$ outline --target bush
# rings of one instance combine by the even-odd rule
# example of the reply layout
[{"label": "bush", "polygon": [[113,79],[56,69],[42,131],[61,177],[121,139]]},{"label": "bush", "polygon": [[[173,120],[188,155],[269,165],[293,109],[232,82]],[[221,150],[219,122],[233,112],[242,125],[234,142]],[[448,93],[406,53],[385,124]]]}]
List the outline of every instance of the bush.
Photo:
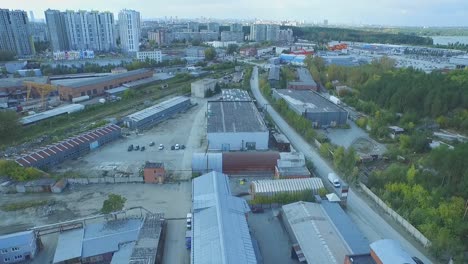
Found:
[{"label": "bush", "polygon": [[114,194],[112,193],[108,195],[108,199],[103,202],[103,205],[101,211],[102,213],[107,214],[112,212],[121,211],[124,207],[126,200],[126,198],[125,198],[120,195]]},{"label": "bush", "polygon": [[44,175],[44,173],[36,168],[30,167],[25,168],[21,166],[15,162],[10,160],[0,160],[0,175],[5,175],[9,177],[13,180],[20,181],[28,181],[32,180],[37,179]]},{"label": "bush", "polygon": [[28,208],[42,206],[47,204],[50,202],[47,200],[33,200],[31,201],[20,202],[14,203],[10,203],[2,206],[0,209],[6,212],[22,210]]}]

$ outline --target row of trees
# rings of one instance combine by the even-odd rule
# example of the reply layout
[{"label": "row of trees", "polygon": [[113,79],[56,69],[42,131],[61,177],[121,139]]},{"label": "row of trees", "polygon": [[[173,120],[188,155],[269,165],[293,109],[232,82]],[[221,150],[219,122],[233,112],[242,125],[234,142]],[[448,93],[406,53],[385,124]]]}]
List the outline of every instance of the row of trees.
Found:
[{"label": "row of trees", "polygon": [[3,175],[9,177],[14,180],[19,181],[28,181],[32,180],[37,179],[43,176],[44,174],[43,172],[35,168],[29,167],[26,168],[21,166],[14,161],[8,160],[0,160],[0,175]]},{"label": "row of trees", "polygon": [[[252,200],[248,202],[253,205],[270,204],[287,204],[302,201],[314,202],[315,198],[312,192],[310,191],[305,191],[301,192],[289,193],[285,192],[279,193],[271,196],[261,195],[256,195],[254,199],[252,199]],[[323,193],[323,191],[320,192]]]}]

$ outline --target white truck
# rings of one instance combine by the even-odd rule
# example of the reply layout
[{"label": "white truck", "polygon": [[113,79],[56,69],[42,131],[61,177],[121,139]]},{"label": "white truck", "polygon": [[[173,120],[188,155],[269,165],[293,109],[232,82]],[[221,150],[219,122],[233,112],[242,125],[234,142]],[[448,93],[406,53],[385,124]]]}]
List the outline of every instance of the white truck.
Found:
[{"label": "white truck", "polygon": [[340,188],[341,184],[340,185],[340,181],[339,179],[335,173],[329,173],[328,175],[328,179],[331,184],[336,188]]},{"label": "white truck", "polygon": [[334,104],[339,105],[341,104],[341,100],[338,98],[334,96],[330,96],[329,100],[334,103]]}]

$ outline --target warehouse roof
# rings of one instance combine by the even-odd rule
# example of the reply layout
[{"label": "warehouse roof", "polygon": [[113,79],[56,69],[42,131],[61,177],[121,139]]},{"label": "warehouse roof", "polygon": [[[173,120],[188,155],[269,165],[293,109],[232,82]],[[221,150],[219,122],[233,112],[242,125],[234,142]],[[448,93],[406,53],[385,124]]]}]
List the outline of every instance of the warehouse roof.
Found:
[{"label": "warehouse roof", "polygon": [[304,83],[304,84],[316,86],[317,85],[310,73],[306,68],[298,68],[297,71],[298,76],[299,80],[300,83]]},{"label": "warehouse roof", "polygon": [[59,236],[54,256],[53,263],[56,263],[76,258],[81,258],[82,252],[82,246],[84,234],[84,228],[80,228],[78,229],[71,230],[64,232],[62,232]]},{"label": "warehouse roof", "polygon": [[139,74],[151,72],[151,70],[145,69],[137,69],[139,70],[135,70],[122,73],[115,74],[111,74],[103,77],[90,79],[79,82],[75,82],[71,83],[65,87],[75,88],[79,88],[85,86],[93,85],[102,83],[107,82],[118,79],[130,77]]},{"label": "warehouse roof", "polygon": [[278,167],[277,166],[280,177],[301,176],[309,176],[311,175],[308,169],[304,166],[299,166],[297,167]]},{"label": "warehouse roof", "polygon": [[275,80],[279,81],[280,79],[280,67],[278,66],[272,66],[269,71],[268,80]]},{"label": "warehouse roof", "polygon": [[174,106],[186,101],[189,101],[190,99],[184,96],[178,96],[173,98],[172,98],[155,105],[142,110],[127,116],[126,118],[131,120],[137,122],[154,115],[159,113]]},{"label": "warehouse roof", "polygon": [[34,237],[34,235],[33,231],[26,231],[22,232],[19,232],[0,236],[0,249],[9,248],[22,245],[29,244]]},{"label": "warehouse roof", "polygon": [[215,79],[210,78],[206,78],[204,79],[198,80],[194,82],[190,83],[192,84],[197,85],[209,85],[217,82],[217,80]]},{"label": "warehouse roof", "polygon": [[50,110],[42,112],[28,116],[21,118],[20,121],[23,125],[26,125],[38,122],[42,120],[43,120],[54,117],[64,114],[68,114],[79,111],[84,110],[85,106],[81,104],[70,104],[68,105],[67,105]]},{"label": "warehouse roof", "polygon": [[290,179],[268,180],[264,180],[252,181],[251,185],[257,194],[260,193],[271,193],[284,192],[314,190],[318,190],[324,187],[322,180],[319,178],[303,178],[301,179]]},{"label": "warehouse roof", "polygon": [[0,88],[19,87],[25,87],[24,83],[22,82],[27,81],[43,84],[49,83],[49,77],[45,76],[46,77],[33,77],[13,78],[2,78],[0,82]]},{"label": "warehouse roof", "polygon": [[250,96],[247,91],[239,89],[223,89],[222,92],[222,101],[252,101],[251,97]]},{"label": "warehouse roof", "polygon": [[133,88],[146,84],[158,81],[160,78],[156,76],[151,77],[140,80],[138,80],[131,82],[123,84],[121,85],[128,88]]},{"label": "warehouse roof", "polygon": [[402,249],[401,245],[398,241],[390,239],[382,239],[384,240],[379,240],[370,244],[370,247],[377,257],[378,257],[382,264],[415,264],[415,262],[412,258],[407,252]]},{"label": "warehouse roof", "polygon": [[196,264],[203,263],[217,263],[222,264],[247,263],[257,263],[245,215],[250,210],[245,200],[232,196],[229,187],[228,177],[224,174],[216,172],[212,172],[193,179],[193,216],[192,239],[192,263]]},{"label": "warehouse roof", "polygon": [[111,94],[117,94],[125,91],[129,89],[129,88],[123,86],[119,86],[119,87],[111,89],[106,90],[105,93],[113,95]]},{"label": "warehouse roof", "polygon": [[210,101],[208,104],[208,124],[207,129],[208,133],[251,132],[263,132],[268,130],[263,120],[253,102],[227,101]]},{"label": "warehouse roof", "polygon": [[283,98],[288,104],[302,112],[345,112],[347,111],[338,106],[314,91],[306,90],[294,90],[282,89],[278,89],[274,91]]},{"label": "warehouse roof", "polygon": [[329,221],[327,216],[320,204],[300,201],[282,206],[285,217],[285,219],[291,228],[292,232],[295,237],[304,256],[305,260],[309,263],[334,264],[342,262],[345,255],[351,253],[343,242],[339,233],[334,227],[333,223]]}]

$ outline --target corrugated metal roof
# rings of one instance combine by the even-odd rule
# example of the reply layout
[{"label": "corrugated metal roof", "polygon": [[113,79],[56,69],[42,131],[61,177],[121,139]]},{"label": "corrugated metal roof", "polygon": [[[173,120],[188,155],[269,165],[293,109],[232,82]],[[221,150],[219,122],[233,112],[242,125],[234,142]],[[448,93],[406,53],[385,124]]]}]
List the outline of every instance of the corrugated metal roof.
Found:
[{"label": "corrugated metal roof", "polygon": [[131,243],[126,243],[122,245],[121,245],[119,250],[113,254],[112,259],[110,264],[126,264],[130,263],[130,259],[132,255],[133,250],[136,243],[134,242],[129,242]]},{"label": "corrugated metal roof", "polygon": [[280,157],[279,152],[270,151],[264,152],[257,152],[224,152],[222,160],[223,165],[222,166],[224,173],[255,172],[274,172],[277,161]]},{"label": "corrugated metal roof", "polygon": [[257,263],[245,215],[249,210],[247,203],[243,199],[231,196],[228,180],[227,176],[221,173],[212,172],[193,179],[193,196],[192,245],[191,255],[193,264],[206,263],[232,264],[243,263]]},{"label": "corrugated metal roof", "polygon": [[256,194],[273,194],[283,192],[297,192],[309,190],[315,191],[315,192],[324,187],[322,180],[319,178],[304,178],[300,179],[290,179],[268,180],[263,180],[253,181],[251,184]]},{"label": "corrugated metal roof", "polygon": [[19,232],[0,236],[0,248],[5,249],[3,248],[7,248],[24,245],[29,245],[31,241],[34,237],[34,235],[33,231],[26,231],[22,232]]},{"label": "corrugated metal roof", "polygon": [[75,88],[79,88],[85,86],[97,84],[99,84],[110,81],[118,79],[130,77],[134,75],[139,74],[151,72],[150,70],[144,69],[139,69],[137,70],[129,71],[124,73],[114,74],[108,75],[103,77],[90,79],[78,82],[74,82],[70,84],[66,85],[66,87]]},{"label": "corrugated metal roof", "polygon": [[20,121],[23,125],[31,124],[42,120],[50,118],[67,113],[69,114],[75,112],[79,111],[84,110],[85,106],[80,104],[71,104],[64,106],[60,107],[50,110],[35,114],[21,118]]},{"label": "corrugated metal roof", "polygon": [[253,102],[237,101],[209,101],[207,108],[207,133],[221,133],[256,132],[263,132],[268,130],[264,121]]},{"label": "corrugated metal roof", "polygon": [[82,246],[84,234],[84,228],[79,228],[81,229],[76,229],[60,233],[58,240],[57,245],[55,252],[53,263],[56,263],[76,258],[80,258],[82,254]]},{"label": "corrugated metal roof", "polygon": [[222,169],[222,153],[193,153],[192,158],[192,171],[205,173],[210,171],[223,172]]},{"label": "corrugated metal roof", "polygon": [[415,262],[407,252],[402,249],[401,245],[398,241],[390,239],[382,239],[384,240],[379,240],[370,244],[370,247],[378,257],[383,264],[415,264]]},{"label": "corrugated metal roof", "polygon": [[172,98],[158,104],[142,110],[140,111],[127,116],[126,118],[131,120],[137,122],[146,118],[154,115],[160,112],[179,104],[184,102],[190,100],[190,99],[184,96],[178,96],[173,98]]},{"label": "corrugated metal roof", "polygon": [[369,242],[355,224],[350,218],[343,210],[339,204],[326,201],[322,201],[322,206],[338,230],[350,249],[353,254],[362,254],[369,253]]},{"label": "corrugated metal roof", "polygon": [[333,264],[342,263],[345,256],[350,254],[350,252],[342,240],[340,235],[328,219],[320,204],[305,202],[298,202],[282,206],[283,211],[287,222],[291,228],[293,234],[301,248],[304,255],[308,263]]}]

